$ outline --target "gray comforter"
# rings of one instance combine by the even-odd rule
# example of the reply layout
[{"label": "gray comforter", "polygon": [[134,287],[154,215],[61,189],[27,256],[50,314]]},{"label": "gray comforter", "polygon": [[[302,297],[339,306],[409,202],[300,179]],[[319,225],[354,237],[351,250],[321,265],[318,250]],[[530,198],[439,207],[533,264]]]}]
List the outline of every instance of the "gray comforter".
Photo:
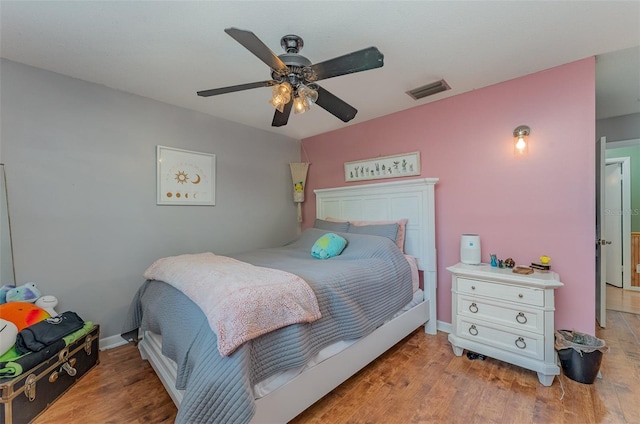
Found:
[{"label": "gray comforter", "polygon": [[322,315],[321,319],[312,323],[291,325],[247,342],[228,357],[221,357],[217,350],[215,334],[211,331],[206,318],[198,307],[179,291],[165,283],[157,281],[147,281],[141,286],[131,304],[122,335],[127,340],[133,339],[138,328],[162,334],[163,340],[163,354],[176,362],[178,367],[176,387],[186,391],[176,419],[176,423],[248,423],[254,413],[253,384],[286,369],[300,366],[325,346],[337,341],[362,337],[373,331],[411,300],[412,296],[411,272],[407,262],[400,251],[392,241],[382,237],[341,233],[349,242],[342,254],[327,260],[314,259],[310,254],[313,243],[327,230],[307,229],[293,242],[283,247],[259,250],[230,256],[249,263],[288,271],[304,278],[315,292]]}]

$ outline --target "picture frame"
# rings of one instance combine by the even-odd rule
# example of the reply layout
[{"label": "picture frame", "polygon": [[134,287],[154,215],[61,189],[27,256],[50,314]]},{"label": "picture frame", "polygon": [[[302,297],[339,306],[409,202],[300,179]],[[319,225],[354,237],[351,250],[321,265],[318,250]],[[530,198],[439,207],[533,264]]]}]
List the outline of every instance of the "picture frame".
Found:
[{"label": "picture frame", "polygon": [[344,164],[346,182],[402,177],[419,175],[421,174],[420,157],[420,152],[413,152],[409,153],[388,156],[384,156],[370,159],[348,162]]},{"label": "picture frame", "polygon": [[157,187],[157,205],[200,205],[215,206],[216,171],[216,158],[214,154],[198,152],[158,145],[156,149]]}]

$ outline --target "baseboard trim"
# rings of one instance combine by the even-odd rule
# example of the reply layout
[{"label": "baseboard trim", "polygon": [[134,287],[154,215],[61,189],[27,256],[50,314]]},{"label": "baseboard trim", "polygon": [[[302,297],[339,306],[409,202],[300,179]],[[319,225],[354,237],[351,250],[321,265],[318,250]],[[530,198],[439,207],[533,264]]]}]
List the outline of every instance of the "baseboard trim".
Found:
[{"label": "baseboard trim", "polygon": [[123,339],[120,335],[113,335],[99,340],[99,350],[105,350],[110,349],[121,346],[127,344],[127,341]]},{"label": "baseboard trim", "polygon": [[443,321],[437,321],[437,330],[442,331],[447,333],[451,333],[453,331],[451,323],[441,322]]}]

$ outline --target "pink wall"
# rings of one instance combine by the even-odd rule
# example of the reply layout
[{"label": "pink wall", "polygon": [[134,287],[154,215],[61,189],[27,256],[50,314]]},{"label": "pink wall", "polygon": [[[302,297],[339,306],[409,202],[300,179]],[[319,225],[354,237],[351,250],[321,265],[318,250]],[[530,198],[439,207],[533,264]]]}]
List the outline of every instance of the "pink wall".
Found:
[{"label": "pink wall", "polygon": [[[436,242],[438,253],[438,320],[451,323],[451,277],[446,267],[459,261],[459,242],[461,233],[478,233],[481,237],[483,262],[489,262],[489,253],[495,253],[501,258],[513,257],[518,264],[529,264],[543,254],[552,256],[552,269],[558,272],[565,286],[556,291],[556,328],[576,329],[595,335],[595,59],[589,58],[435,102],[303,140],[303,144],[311,164],[308,175],[304,208],[304,227],[311,226],[315,217],[313,189],[349,185],[344,180],[343,162],[414,151],[421,151],[421,177],[439,177],[436,189]],[[521,123],[532,128],[529,156],[517,159],[513,153],[512,130]]]}]

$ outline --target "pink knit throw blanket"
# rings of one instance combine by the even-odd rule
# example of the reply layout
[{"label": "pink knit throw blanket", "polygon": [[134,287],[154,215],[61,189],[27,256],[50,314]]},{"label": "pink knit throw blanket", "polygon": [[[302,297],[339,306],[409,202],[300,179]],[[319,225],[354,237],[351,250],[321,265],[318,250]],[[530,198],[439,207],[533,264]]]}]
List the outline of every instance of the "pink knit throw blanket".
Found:
[{"label": "pink knit throw blanket", "polygon": [[256,266],[224,256],[208,253],[190,254],[163,258],[154,262],[143,274],[146,279],[164,281],[181,291],[200,307],[206,316],[212,330],[216,333],[218,341],[218,349],[221,355],[227,356],[243,343],[266,333],[291,324],[316,321],[321,315],[314,292],[304,280],[296,275],[279,270]]}]

